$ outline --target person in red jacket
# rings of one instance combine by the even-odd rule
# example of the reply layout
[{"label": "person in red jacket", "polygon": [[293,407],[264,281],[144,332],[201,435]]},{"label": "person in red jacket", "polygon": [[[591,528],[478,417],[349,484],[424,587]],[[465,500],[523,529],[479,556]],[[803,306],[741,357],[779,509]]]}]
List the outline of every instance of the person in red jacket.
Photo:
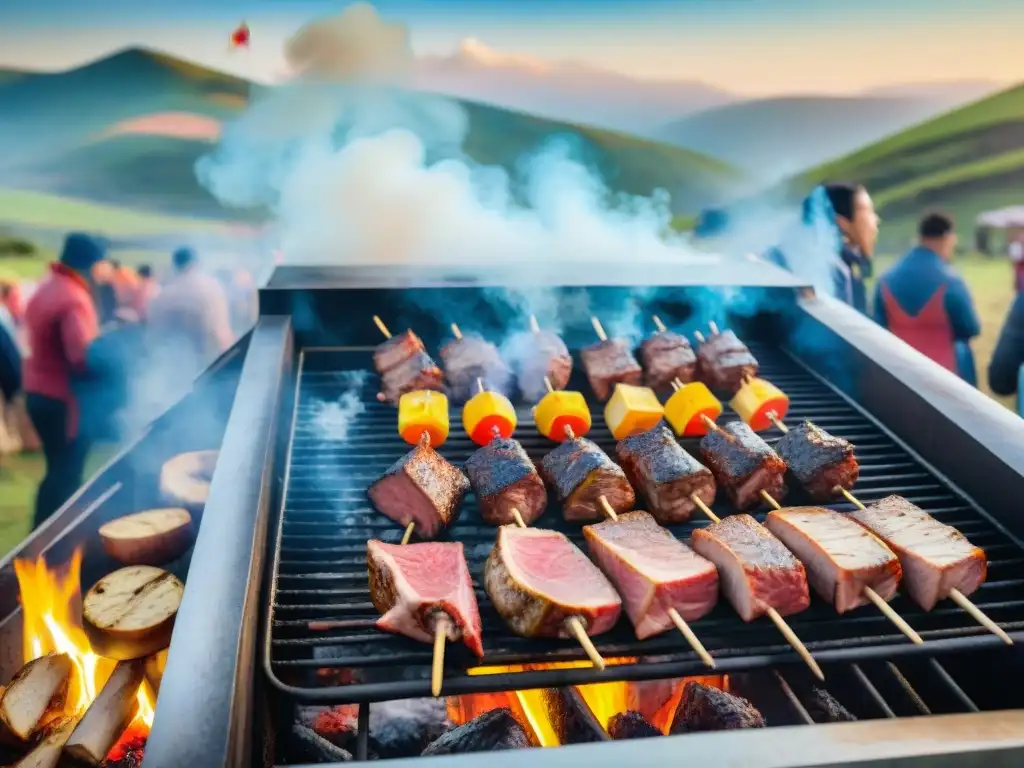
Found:
[{"label": "person in red jacket", "polygon": [[59,263],[53,264],[49,275],[33,294],[26,307],[25,318],[30,354],[24,363],[23,386],[27,396],[28,413],[41,442],[47,469],[37,492],[34,527],[41,525],[71,497],[82,483],[88,446],[79,436],[79,408],[72,389],[73,379],[84,375],[87,349],[99,334],[97,313],[92,294],[91,271],[104,256],[104,249],[99,241],[85,234],[76,233],[67,235]]}]

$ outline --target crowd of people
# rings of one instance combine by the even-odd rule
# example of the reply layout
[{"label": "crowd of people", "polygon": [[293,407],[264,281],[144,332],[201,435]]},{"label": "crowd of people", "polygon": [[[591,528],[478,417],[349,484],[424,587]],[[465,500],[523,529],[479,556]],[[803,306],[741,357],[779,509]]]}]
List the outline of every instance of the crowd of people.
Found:
[{"label": "crowd of people", "polygon": [[[0,295],[0,411],[7,429],[21,430],[31,448],[37,440],[45,461],[45,473],[36,496],[34,528],[50,517],[81,486],[87,455],[94,444],[122,440],[126,426],[124,415],[139,392],[139,377],[144,371],[161,370],[160,393],[175,392],[167,376],[177,377],[183,388],[254,323],[258,309],[254,280],[243,270],[205,271],[193,249],[181,248],[172,255],[166,279],[159,281],[148,264],[135,269],[109,258],[102,240],[77,232],[66,237],[60,257],[29,297],[23,298],[18,285],[7,285]],[[149,402],[147,406],[158,407],[170,404]]]}]

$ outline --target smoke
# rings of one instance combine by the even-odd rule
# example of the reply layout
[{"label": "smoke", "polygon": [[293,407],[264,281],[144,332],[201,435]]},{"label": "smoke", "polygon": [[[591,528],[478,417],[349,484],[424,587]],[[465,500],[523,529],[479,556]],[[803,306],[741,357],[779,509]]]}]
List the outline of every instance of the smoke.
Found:
[{"label": "smoke", "polygon": [[336,374],[336,384],[341,393],[335,401],[319,401],[315,403],[312,422],[320,440],[339,442],[346,440],[352,423],[366,410],[360,396],[368,378],[368,371],[345,371]]}]

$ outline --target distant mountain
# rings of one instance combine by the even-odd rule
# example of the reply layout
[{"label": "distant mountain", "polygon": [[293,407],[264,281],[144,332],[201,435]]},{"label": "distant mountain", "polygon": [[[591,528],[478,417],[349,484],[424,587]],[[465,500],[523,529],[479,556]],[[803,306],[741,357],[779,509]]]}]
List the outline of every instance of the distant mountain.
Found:
[{"label": "distant mountain", "polygon": [[925,83],[895,84],[871,88],[857,95],[865,97],[932,99],[957,105],[968,103],[1006,88],[1008,84],[985,80],[964,80],[947,82]]}]

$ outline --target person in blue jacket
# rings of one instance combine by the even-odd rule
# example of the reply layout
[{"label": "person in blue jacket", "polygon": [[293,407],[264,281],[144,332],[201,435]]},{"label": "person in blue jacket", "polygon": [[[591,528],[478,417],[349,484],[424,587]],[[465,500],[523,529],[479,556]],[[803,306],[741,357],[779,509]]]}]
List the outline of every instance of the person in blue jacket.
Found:
[{"label": "person in blue jacket", "polygon": [[1024,364],[1024,294],[1017,294],[1013,301],[1003,326],[988,368],[989,386],[995,394],[1006,396],[1016,394],[1021,397],[1020,386],[1021,371]]},{"label": "person in blue jacket", "polygon": [[980,334],[980,323],[966,283],[951,265],[957,242],[954,223],[951,217],[941,212],[931,212],[922,217],[918,228],[919,242],[878,280],[874,300],[874,313],[876,321],[895,335],[936,362],[974,384],[973,357],[969,350],[968,342]]}]

